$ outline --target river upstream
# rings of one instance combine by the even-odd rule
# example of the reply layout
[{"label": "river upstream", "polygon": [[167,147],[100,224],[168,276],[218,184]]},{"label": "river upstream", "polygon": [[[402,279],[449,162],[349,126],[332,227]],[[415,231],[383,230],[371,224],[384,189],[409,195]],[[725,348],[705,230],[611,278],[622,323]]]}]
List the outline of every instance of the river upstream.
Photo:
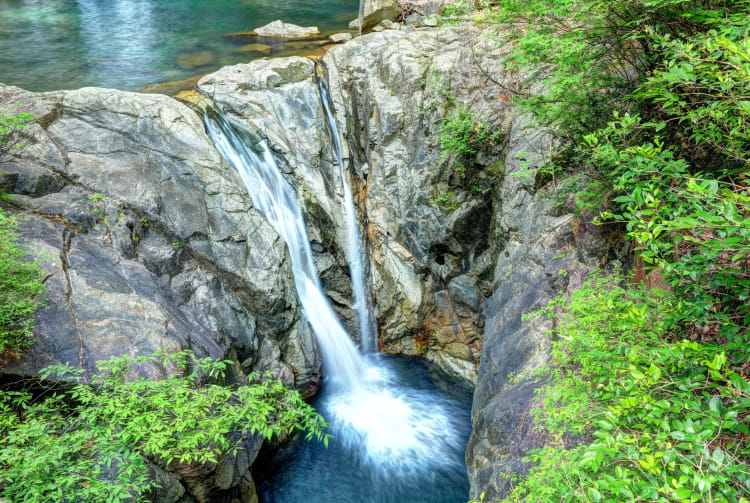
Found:
[{"label": "river upstream", "polygon": [[[277,19],[305,26],[316,25],[324,33],[345,30],[349,21],[357,16],[358,4],[356,0],[173,0],[2,0],[0,4],[0,82],[33,91],[47,91],[91,86],[133,90],[158,82],[173,81],[211,72],[222,66],[244,62],[267,54],[246,51],[247,41],[228,40],[224,35],[253,29]],[[272,50],[294,50],[296,46],[272,47]]]}]

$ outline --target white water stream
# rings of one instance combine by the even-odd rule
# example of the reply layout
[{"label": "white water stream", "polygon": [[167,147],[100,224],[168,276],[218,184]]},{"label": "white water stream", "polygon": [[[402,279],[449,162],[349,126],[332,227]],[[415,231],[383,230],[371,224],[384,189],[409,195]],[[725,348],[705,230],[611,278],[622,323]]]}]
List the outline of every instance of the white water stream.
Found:
[{"label": "white water stream", "polygon": [[340,177],[343,185],[344,215],[346,220],[347,240],[345,251],[350,270],[355,306],[359,324],[361,349],[363,353],[377,352],[377,337],[371,321],[364,269],[364,258],[360,247],[361,243],[356,212],[350,186],[349,173],[344,168],[340,138],[335,118],[331,109],[330,99],[328,90],[322,77],[318,77],[318,85],[332,143],[339,167]]},{"label": "white water stream", "polygon": [[264,214],[272,226],[287,244],[291,259],[295,284],[305,315],[318,339],[329,378],[340,388],[359,387],[365,366],[361,356],[336,316],[321,289],[303,219],[297,199],[293,189],[281,174],[265,140],[257,144],[258,152],[250,148],[247,141],[237,133],[237,126],[230,123],[225,116],[217,114],[206,121],[207,129],[215,145],[224,158],[240,175],[256,208]]},{"label": "white water stream", "polygon": [[[456,463],[456,456],[447,453],[462,449],[454,424],[446,407],[429,395],[395,382],[388,369],[379,363],[377,358],[363,358],[340,323],[321,288],[300,208],[292,186],[284,179],[265,140],[250,147],[250,134],[221,114],[206,118],[206,128],[216,147],[230,165],[240,173],[255,207],[260,210],[288,245],[297,292],[305,314],[319,342],[326,371],[326,384],[331,386],[323,412],[331,426],[335,442],[359,454],[358,459],[390,477],[402,477],[417,471],[427,472],[434,468]],[[358,234],[351,233],[350,245],[361,268]],[[347,212],[356,224],[350,190],[345,190],[351,204]],[[366,302],[365,297],[356,302]],[[337,143],[337,134],[332,135]]]}]

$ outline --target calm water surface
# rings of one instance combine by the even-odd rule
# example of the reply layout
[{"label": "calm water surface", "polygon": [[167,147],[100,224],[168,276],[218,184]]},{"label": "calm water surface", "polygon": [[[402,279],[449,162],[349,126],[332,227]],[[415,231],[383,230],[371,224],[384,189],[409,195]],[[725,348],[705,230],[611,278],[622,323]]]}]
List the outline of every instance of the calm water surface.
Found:
[{"label": "calm water surface", "polygon": [[227,33],[251,30],[276,19],[305,26],[316,25],[324,32],[342,30],[357,13],[359,0],[0,0],[0,82],[35,91],[43,91],[94,86],[133,90],[157,82],[177,80],[212,71],[222,66],[251,60],[264,54],[241,52],[241,47],[254,41],[232,42],[221,37]]}]

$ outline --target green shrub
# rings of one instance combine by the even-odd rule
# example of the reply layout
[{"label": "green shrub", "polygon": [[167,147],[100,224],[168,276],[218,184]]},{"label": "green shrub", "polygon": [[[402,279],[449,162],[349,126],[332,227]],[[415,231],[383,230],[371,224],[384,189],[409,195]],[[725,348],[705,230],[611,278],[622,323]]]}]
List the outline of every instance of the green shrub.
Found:
[{"label": "green shrub", "polygon": [[[675,39],[667,35],[653,37],[664,53],[664,60],[659,66],[644,82],[637,91],[637,97],[657,105],[666,128],[667,122],[675,122],[677,127],[685,129],[689,140],[697,145],[704,145],[750,168],[750,75],[750,40],[746,27],[738,30],[732,23],[722,22],[720,16],[707,32],[695,35],[686,40]],[[745,12],[744,23],[750,21],[750,13]],[[723,13],[714,11],[713,15],[718,16]]]},{"label": "green shrub", "polygon": [[[656,134],[654,125],[641,122],[637,117],[626,116],[610,123],[608,127],[584,139],[589,163],[606,178],[618,195],[614,200],[619,212],[602,214],[605,219],[620,221],[625,225],[628,237],[637,243],[637,252],[649,269],[658,269],[669,287],[681,299],[678,309],[671,318],[675,324],[674,329],[689,332],[697,330],[706,336],[718,339],[737,360],[747,358],[750,314],[750,188],[742,180],[729,176],[714,176],[694,170],[692,166]],[[651,143],[633,143],[633,139],[645,139],[650,132]]]},{"label": "green shrub", "polygon": [[437,205],[441,210],[447,213],[453,212],[459,208],[460,204],[454,199],[455,195],[453,191],[449,191],[431,200],[432,203]]},{"label": "green shrub", "polygon": [[450,112],[443,120],[440,127],[440,134],[439,143],[441,150],[441,162],[452,160],[455,164],[455,170],[465,182],[474,176],[471,169],[476,155],[497,140],[497,135],[490,132],[489,128],[483,123],[475,119],[467,106],[450,98],[454,104]]},{"label": "green shrub", "polygon": [[[724,117],[722,107],[713,107],[719,100],[733,101],[730,122],[717,129],[734,129],[738,110],[746,117],[747,21],[750,11],[750,0],[635,0],[624,2],[611,2],[596,0],[504,0],[498,7],[487,10],[481,20],[502,24],[501,42],[515,48],[505,63],[512,68],[534,69],[538,75],[532,80],[545,83],[546,93],[531,96],[519,88],[517,102],[546,125],[555,126],[559,134],[573,141],[605,125],[615,111],[639,113],[661,111],[650,106],[651,102],[631,98],[636,89],[645,83],[653,98],[675,113],[686,116],[695,125],[706,126],[702,119]],[[647,92],[639,94],[641,99],[649,96]],[[740,127],[747,131],[745,119]]]},{"label": "green shrub", "polygon": [[26,248],[18,243],[16,234],[17,220],[0,209],[0,356],[20,352],[29,347],[32,341],[34,322],[34,314],[44,303],[42,296],[45,290],[42,280],[44,273],[38,262],[25,259]]},{"label": "green shrub", "polygon": [[[153,356],[112,358],[98,364],[99,373],[86,385],[81,371],[66,365],[58,365],[42,371],[43,378],[54,375],[76,383],[70,388],[52,388],[45,393],[35,395],[28,391],[0,392],[0,494],[12,501],[39,502],[62,501],[98,502],[143,501],[156,482],[148,477],[147,459],[165,466],[180,464],[217,462],[223,452],[236,453],[241,447],[229,437],[233,432],[262,435],[265,439],[297,429],[305,432],[307,439],[315,437],[327,443],[326,424],[298,394],[270,377],[260,384],[232,388],[202,383],[207,378],[222,379],[230,362],[196,358],[189,350],[173,354],[159,353]],[[160,364],[170,375],[158,381],[133,376],[138,367]]]},{"label": "green shrub", "polygon": [[[552,444],[531,454],[530,459],[538,464],[510,495],[508,501],[560,502],[665,501],[745,502],[750,485],[749,446],[750,385],[739,366],[730,366],[727,351],[721,346],[676,338],[668,319],[681,302],[676,296],[659,290],[648,292],[618,286],[619,278],[594,277],[568,298],[556,298],[540,314],[559,320],[553,354],[554,365],[540,373],[550,381],[539,393],[541,407],[534,411],[536,420],[554,438]],[[588,434],[594,441],[570,448],[570,435]]]}]

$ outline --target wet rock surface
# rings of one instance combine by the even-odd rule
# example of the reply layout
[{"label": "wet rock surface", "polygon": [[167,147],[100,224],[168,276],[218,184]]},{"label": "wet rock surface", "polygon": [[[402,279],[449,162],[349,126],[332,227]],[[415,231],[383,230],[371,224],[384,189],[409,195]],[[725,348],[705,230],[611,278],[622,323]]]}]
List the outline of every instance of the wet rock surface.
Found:
[{"label": "wet rock surface", "polygon": [[344,250],[347,234],[343,212],[343,185],[325,119],[313,61],[307,58],[290,57],[255,61],[248,64],[227,67],[202,79],[198,85],[198,90],[237,123],[251,131],[257,141],[267,141],[283,173],[295,189],[302,208],[316,265],[325,292],[346,328],[356,340],[360,335],[353,309],[351,282]]},{"label": "wet rock surface", "polygon": [[234,52],[241,53],[259,53],[267,55],[271,54],[271,48],[269,45],[257,43],[253,43],[251,44],[247,44],[237,48]]}]

